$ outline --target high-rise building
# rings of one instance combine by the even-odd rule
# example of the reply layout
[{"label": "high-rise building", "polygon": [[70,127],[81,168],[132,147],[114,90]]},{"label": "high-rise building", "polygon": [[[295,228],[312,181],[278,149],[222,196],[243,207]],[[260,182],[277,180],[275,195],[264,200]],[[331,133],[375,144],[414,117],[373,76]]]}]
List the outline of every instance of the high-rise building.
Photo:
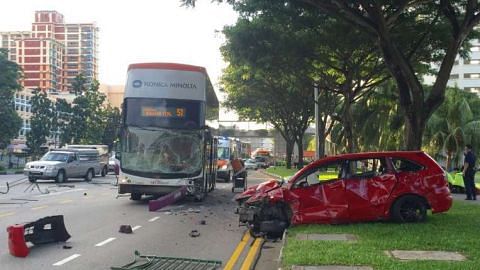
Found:
[{"label": "high-rise building", "polygon": [[20,111],[30,106],[27,97],[31,96],[31,90],[38,88],[50,94],[66,94],[73,92],[72,83],[76,76],[82,74],[86,80],[87,84],[98,78],[98,28],[95,23],[82,23],[72,24],[64,22],[64,16],[58,12],[46,10],[47,11],[36,11],[31,31],[0,32],[0,48],[6,48],[9,52],[8,59],[15,62],[23,69],[23,77],[20,82],[24,90],[18,93],[15,99],[15,105],[19,114],[24,121],[24,125],[19,133],[19,138],[22,139],[29,128],[30,111]]},{"label": "high-rise building", "polygon": [[458,56],[452,69],[448,83],[449,86],[455,86],[466,91],[475,93],[480,96],[480,41],[476,39],[471,42],[470,55],[470,59],[463,59]]},{"label": "high-rise building", "polygon": [[36,11],[31,32],[0,32],[0,46],[9,50],[9,59],[18,63],[24,71],[24,78],[21,84],[26,88],[39,88],[48,92],[72,91],[72,82],[77,75],[82,74],[88,83],[98,78],[98,28],[95,23],[88,23],[68,24],[64,22],[64,16],[56,11]]}]

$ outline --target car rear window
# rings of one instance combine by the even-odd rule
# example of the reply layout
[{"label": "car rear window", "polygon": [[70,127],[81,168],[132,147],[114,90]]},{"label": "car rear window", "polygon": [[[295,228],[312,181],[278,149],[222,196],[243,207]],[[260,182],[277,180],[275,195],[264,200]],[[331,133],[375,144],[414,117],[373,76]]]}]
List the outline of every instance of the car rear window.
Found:
[{"label": "car rear window", "polygon": [[399,172],[414,172],[422,170],[424,167],[410,160],[403,159],[397,158],[392,158],[392,162],[396,171]]}]

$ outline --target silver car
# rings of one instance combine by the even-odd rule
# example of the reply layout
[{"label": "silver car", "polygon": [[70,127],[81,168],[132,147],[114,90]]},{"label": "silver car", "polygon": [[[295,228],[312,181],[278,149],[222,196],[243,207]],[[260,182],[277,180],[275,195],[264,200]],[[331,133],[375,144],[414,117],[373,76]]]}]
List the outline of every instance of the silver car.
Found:
[{"label": "silver car", "polygon": [[29,162],[25,165],[24,174],[27,175],[30,182],[34,182],[38,179],[53,179],[58,183],[66,182],[68,178],[83,178],[88,182],[92,180],[95,175],[101,173],[102,167],[99,161],[98,150],[64,149],[56,149],[48,152],[38,161]]}]

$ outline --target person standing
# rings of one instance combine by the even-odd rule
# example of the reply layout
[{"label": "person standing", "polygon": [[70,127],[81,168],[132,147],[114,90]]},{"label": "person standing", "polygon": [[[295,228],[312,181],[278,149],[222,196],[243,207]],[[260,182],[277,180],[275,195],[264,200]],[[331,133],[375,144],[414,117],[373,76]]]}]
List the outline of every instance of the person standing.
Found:
[{"label": "person standing", "polygon": [[476,157],[474,153],[473,152],[472,145],[468,144],[465,147],[464,157],[463,176],[465,188],[466,196],[466,200],[476,200],[476,189],[474,180],[475,172],[475,167]]}]

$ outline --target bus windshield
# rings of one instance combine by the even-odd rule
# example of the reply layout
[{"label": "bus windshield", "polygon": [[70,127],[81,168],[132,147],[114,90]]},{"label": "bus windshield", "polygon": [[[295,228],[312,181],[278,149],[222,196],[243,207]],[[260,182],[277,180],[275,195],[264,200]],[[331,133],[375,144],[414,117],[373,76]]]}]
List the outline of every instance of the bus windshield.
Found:
[{"label": "bus windshield", "polygon": [[218,159],[229,159],[230,155],[230,149],[227,147],[218,147],[217,152],[218,150],[217,157],[218,155]]},{"label": "bus windshield", "polygon": [[202,165],[202,140],[200,131],[196,130],[176,130],[156,128],[127,127],[123,133],[122,160],[121,165],[123,170],[132,173],[137,172],[137,174],[146,177],[150,177],[156,175],[167,175],[185,177],[198,175],[201,171]]}]

